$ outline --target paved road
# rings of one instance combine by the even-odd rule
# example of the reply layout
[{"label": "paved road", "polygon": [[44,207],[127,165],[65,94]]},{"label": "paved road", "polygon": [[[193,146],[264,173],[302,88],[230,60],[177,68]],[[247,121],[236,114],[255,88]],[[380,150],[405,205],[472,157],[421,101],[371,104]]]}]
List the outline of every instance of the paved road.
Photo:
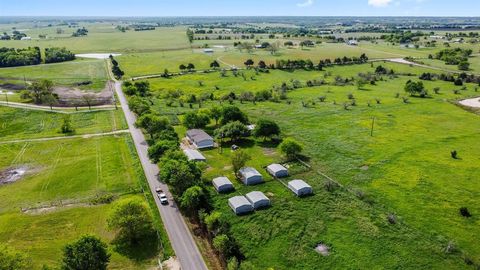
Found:
[{"label": "paved road", "polygon": [[152,164],[148,157],[148,147],[144,135],[141,130],[136,128],[134,124],[137,118],[129,108],[125,97],[121,89],[121,82],[115,82],[115,89],[123,110],[136,148],[147,179],[150,187],[151,192],[154,197],[172,246],[183,270],[206,270],[207,268],[202,256],[178,208],[174,202],[170,201],[170,205],[161,205],[159,200],[155,192],[155,187],[160,186],[165,192],[168,198],[172,198],[167,185],[158,181],[157,176],[159,172],[159,168],[156,164]]},{"label": "paved road", "polygon": [[51,137],[37,138],[25,139],[21,139],[6,141],[0,141],[0,144],[21,143],[24,142],[39,142],[43,141],[60,140],[79,138],[88,138],[106,136],[120,134],[128,133],[131,131],[127,130],[115,130],[117,131],[99,133],[89,134],[76,135],[68,136],[61,136]]}]

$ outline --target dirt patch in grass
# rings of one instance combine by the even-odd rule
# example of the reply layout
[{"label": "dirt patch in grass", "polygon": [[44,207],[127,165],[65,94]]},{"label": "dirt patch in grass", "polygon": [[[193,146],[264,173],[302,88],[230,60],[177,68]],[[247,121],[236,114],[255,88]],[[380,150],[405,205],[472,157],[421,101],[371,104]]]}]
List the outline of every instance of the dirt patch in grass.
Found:
[{"label": "dirt patch in grass", "polygon": [[84,203],[68,203],[70,204],[56,205],[46,206],[42,207],[30,208],[22,209],[22,212],[28,214],[33,214],[31,215],[40,214],[49,213],[57,210],[70,208],[75,207],[84,207],[91,206],[90,204]]},{"label": "dirt patch in grass", "polygon": [[262,148],[263,151],[266,156],[272,156],[276,154],[276,149],[274,148]]},{"label": "dirt patch in grass", "polygon": [[20,166],[22,167],[8,168],[2,171],[0,171],[0,186],[6,184],[8,184],[13,183],[22,179],[27,172],[28,171],[28,167],[24,166]]},{"label": "dirt patch in grass", "polygon": [[94,106],[112,104],[113,100],[113,93],[110,87],[110,83],[107,83],[104,89],[100,92],[96,92],[81,90],[78,88],[74,88],[62,86],[58,86],[54,88],[54,92],[58,97],[58,101],[60,106],[66,106],[70,107],[77,106],[87,106],[89,105]]},{"label": "dirt patch in grass", "polygon": [[181,267],[179,262],[177,258],[175,257],[171,257],[163,262],[162,263],[164,269],[173,270],[181,270]]}]

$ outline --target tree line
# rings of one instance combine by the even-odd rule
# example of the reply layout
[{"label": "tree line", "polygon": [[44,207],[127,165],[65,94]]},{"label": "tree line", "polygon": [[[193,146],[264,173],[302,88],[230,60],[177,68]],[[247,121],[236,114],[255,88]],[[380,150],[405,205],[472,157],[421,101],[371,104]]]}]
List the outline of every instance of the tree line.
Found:
[{"label": "tree line", "polygon": [[[42,58],[41,51],[39,47],[30,47],[23,49],[19,49],[2,47],[0,50],[0,67],[12,67],[16,66],[37,65],[42,63]],[[44,63],[52,63],[59,62],[70,61],[75,59],[75,55],[71,52],[65,48],[51,47],[53,48],[45,48],[45,56]]]}]

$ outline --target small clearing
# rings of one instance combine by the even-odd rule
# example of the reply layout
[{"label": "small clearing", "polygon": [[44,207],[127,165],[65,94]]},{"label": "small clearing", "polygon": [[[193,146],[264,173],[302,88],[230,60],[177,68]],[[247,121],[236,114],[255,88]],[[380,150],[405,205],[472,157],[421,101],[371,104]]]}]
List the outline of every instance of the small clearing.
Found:
[{"label": "small clearing", "polygon": [[27,171],[27,167],[19,167],[15,168],[9,168],[0,172],[0,185],[9,184],[9,183],[13,183],[21,179]]},{"label": "small clearing", "polygon": [[86,54],[77,54],[74,56],[81,58],[101,59],[108,59],[111,54],[114,57],[119,56],[122,54],[110,53],[88,53]]},{"label": "small clearing", "polygon": [[462,105],[474,108],[480,108],[480,97],[475,97],[477,98],[474,98],[462,100],[459,103]]}]

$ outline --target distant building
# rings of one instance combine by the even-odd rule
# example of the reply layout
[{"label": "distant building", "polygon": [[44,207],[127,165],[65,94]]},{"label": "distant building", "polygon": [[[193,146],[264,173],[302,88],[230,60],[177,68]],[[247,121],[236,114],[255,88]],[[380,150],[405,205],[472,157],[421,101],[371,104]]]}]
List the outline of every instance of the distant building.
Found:
[{"label": "distant building", "polygon": [[253,207],[249,201],[244,197],[246,196],[236,196],[234,197],[233,197],[228,200],[228,204],[237,215],[245,214],[253,211]]},{"label": "distant building", "polygon": [[358,41],[356,40],[348,40],[347,43],[348,45],[353,46],[357,46],[358,45]]},{"label": "distant building", "polygon": [[31,40],[32,38],[27,36],[26,37],[22,37],[21,40]]},{"label": "distant building", "polygon": [[268,197],[264,195],[265,194],[259,191],[253,191],[251,192],[246,194],[245,196],[250,203],[251,203],[254,209],[266,208],[266,207],[270,206],[270,201]]},{"label": "distant building", "polygon": [[433,35],[429,37],[432,39],[445,39],[445,36]]},{"label": "distant building", "polygon": [[300,197],[303,196],[308,195],[313,193],[312,187],[302,180],[300,180],[296,179],[298,180],[293,180],[289,182],[288,183],[288,188],[298,196]]},{"label": "distant building", "polygon": [[268,173],[277,178],[287,177],[288,175],[288,170],[283,166],[279,164],[272,164],[268,166],[267,167],[266,169]]},{"label": "distant building", "polygon": [[199,151],[192,149],[184,149],[183,151],[186,156],[187,156],[188,160],[193,161],[201,161],[205,162],[206,160],[206,159]]},{"label": "distant building", "polygon": [[263,182],[263,178],[261,174],[255,169],[251,167],[244,167],[239,170],[242,182],[246,185],[253,185],[258,184]]},{"label": "distant building", "polygon": [[217,191],[217,192],[222,193],[230,192],[230,191],[234,190],[234,187],[231,181],[226,177],[218,177],[214,179],[213,178],[212,183],[213,185]]},{"label": "distant building", "polygon": [[189,141],[195,146],[200,149],[214,147],[214,142],[213,138],[204,131],[200,129],[192,129],[187,131],[186,136]]},{"label": "distant building", "polygon": [[210,48],[206,48],[202,51],[205,53],[214,53],[214,50]]}]

